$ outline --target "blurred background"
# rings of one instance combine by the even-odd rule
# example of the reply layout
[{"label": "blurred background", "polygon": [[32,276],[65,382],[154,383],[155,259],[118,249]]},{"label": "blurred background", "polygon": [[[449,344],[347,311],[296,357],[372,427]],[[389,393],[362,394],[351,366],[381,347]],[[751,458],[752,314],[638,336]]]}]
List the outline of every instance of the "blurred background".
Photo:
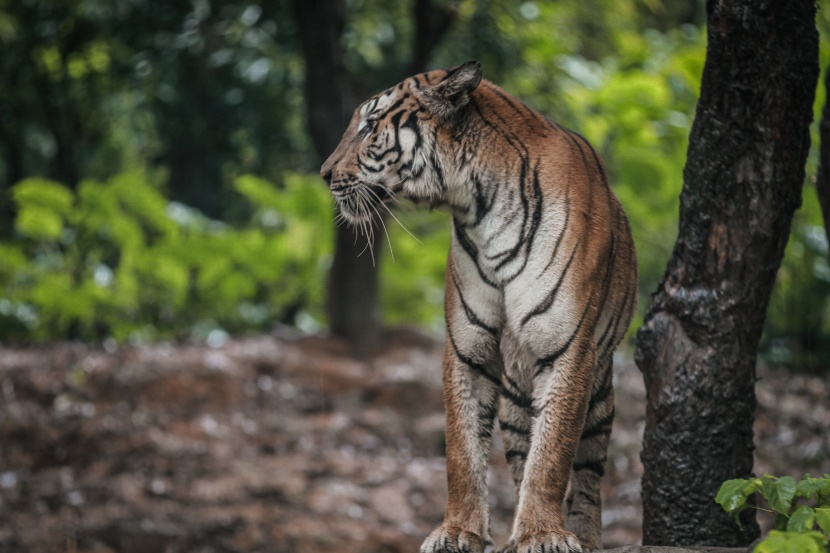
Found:
[{"label": "blurred background", "polygon": [[[358,102],[416,72],[479,59],[486,77],[537,109],[587,137],[602,155],[633,227],[640,263],[640,303],[631,333],[638,328],[674,245],[686,150],[705,58],[704,0],[224,0],[0,0],[0,385],[0,552],[395,552],[414,551],[442,516],[446,492],[440,371],[444,266],[449,242],[449,214],[399,207],[368,252],[365,238],[335,224],[332,200],[318,172]],[[828,250],[814,185],[818,155],[810,155],[803,197],[769,310],[758,369],[755,471],[759,474],[822,474],[830,457],[830,311]],[[646,394],[627,343],[614,365],[617,412],[603,489],[604,543],[611,547],[640,541],[640,459]],[[509,535],[514,493],[497,436],[488,479],[494,539],[501,544]],[[830,59],[830,1],[819,1],[822,70]],[[814,110],[817,120],[826,95],[820,85]]]},{"label": "blurred background", "polygon": [[[229,334],[267,330],[279,322],[308,332],[326,329],[339,306],[326,311],[328,275],[337,252],[333,205],[317,171],[357,102],[417,71],[479,59],[488,78],[548,116],[586,136],[605,157],[614,186],[631,219],[640,259],[642,314],[661,275],[674,241],[683,164],[705,55],[704,0],[560,0],[555,2],[487,0],[190,1],[156,0],[6,0],[0,10],[0,341],[71,339],[138,343],[171,338],[223,339]],[[812,155],[800,209],[769,313],[762,351],[768,359],[807,370],[823,368],[830,353],[830,266],[812,179],[817,169]],[[441,330],[443,270],[448,242],[448,214],[403,210],[397,215],[418,241],[390,220],[386,237],[374,245],[380,282],[377,319],[387,326],[406,322]],[[822,65],[827,61],[830,14],[821,1]],[[816,101],[816,115],[826,96],[821,86]]]}]

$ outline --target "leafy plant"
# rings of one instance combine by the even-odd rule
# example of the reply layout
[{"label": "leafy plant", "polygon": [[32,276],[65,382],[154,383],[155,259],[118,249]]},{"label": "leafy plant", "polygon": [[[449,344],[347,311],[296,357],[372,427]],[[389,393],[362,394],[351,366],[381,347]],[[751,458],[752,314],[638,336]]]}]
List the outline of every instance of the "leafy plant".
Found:
[{"label": "leafy plant", "polygon": [[823,478],[815,478],[807,474],[799,482],[790,476],[776,477],[767,474],[763,478],[737,479],[725,481],[714,500],[740,525],[739,516],[749,505],[748,500],[757,491],[765,500],[770,509],[758,508],[775,515],[775,529],[755,548],[755,553],[824,553],[830,544],[830,474],[825,474]]},{"label": "leafy plant", "polygon": [[281,188],[249,175],[237,178],[234,189],[252,206],[251,220],[235,227],[215,221],[184,205],[169,201],[140,173],[124,173],[104,182],[83,180],[75,191],[47,179],[26,179],[11,189],[18,208],[14,238],[0,243],[0,339],[16,337],[136,340],[206,334],[215,328],[229,331],[262,330],[277,321],[294,323],[301,312],[309,321],[321,318],[324,266],[331,253],[331,201],[327,190],[316,180],[300,174],[286,174]]}]

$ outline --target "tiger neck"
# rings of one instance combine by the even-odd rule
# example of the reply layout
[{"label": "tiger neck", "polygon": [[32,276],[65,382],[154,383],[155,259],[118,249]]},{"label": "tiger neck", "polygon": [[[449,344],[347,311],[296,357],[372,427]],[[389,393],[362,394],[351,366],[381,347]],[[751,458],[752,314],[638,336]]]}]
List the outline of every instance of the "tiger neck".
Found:
[{"label": "tiger neck", "polygon": [[466,191],[463,195],[466,201],[457,198],[450,203],[453,220],[453,247],[458,253],[462,250],[473,259],[481,277],[485,282],[497,288],[504,286],[519,274],[527,263],[534,236],[541,222],[542,206],[542,195],[538,185],[538,177],[533,171],[525,184],[518,184],[517,179],[510,180],[496,173],[473,173],[460,189]]},{"label": "tiger neck", "polygon": [[541,223],[543,196],[539,166],[526,149],[519,150],[505,138],[506,134],[490,127],[483,127],[467,134],[468,138],[443,144],[444,171],[447,183],[445,198],[453,217],[453,239],[455,246],[463,249],[475,260],[483,279],[490,284],[499,287],[509,281],[523,269],[533,242],[532,238]]}]

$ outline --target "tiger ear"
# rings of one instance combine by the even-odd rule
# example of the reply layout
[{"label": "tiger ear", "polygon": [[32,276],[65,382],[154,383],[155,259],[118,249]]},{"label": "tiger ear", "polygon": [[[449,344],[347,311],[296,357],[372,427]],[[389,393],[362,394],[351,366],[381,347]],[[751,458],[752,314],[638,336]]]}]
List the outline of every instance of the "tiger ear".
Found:
[{"label": "tiger ear", "polygon": [[445,115],[449,115],[465,105],[469,102],[470,95],[480,84],[482,77],[481,64],[476,61],[470,61],[449,70],[448,74],[434,87],[433,96],[436,101],[436,107]]}]

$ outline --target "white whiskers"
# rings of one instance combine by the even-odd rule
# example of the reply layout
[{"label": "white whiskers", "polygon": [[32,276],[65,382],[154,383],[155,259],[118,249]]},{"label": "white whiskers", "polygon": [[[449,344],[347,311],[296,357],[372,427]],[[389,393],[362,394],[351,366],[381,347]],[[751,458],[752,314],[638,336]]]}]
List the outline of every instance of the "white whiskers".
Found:
[{"label": "white whiskers", "polygon": [[[393,218],[402,229],[417,242],[422,245],[421,241],[409,231],[387,204],[387,200],[399,205],[400,200],[391,189],[401,184],[411,177],[412,170],[400,180],[390,187],[382,187],[387,197],[382,199],[377,191],[365,184],[354,184],[348,196],[338,198],[338,204],[347,204],[354,214],[349,216],[343,214],[343,209],[335,216],[334,220],[339,227],[345,222],[355,227],[361,235],[365,236],[367,241],[366,245],[358,255],[362,255],[368,250],[372,259],[373,266],[375,264],[374,248],[375,240],[375,221],[378,221],[385,234],[390,251],[390,255],[394,263],[394,253],[390,235],[384,221],[384,214],[378,209],[378,205],[382,206],[386,213]],[[357,240],[357,232],[354,239]]]}]

